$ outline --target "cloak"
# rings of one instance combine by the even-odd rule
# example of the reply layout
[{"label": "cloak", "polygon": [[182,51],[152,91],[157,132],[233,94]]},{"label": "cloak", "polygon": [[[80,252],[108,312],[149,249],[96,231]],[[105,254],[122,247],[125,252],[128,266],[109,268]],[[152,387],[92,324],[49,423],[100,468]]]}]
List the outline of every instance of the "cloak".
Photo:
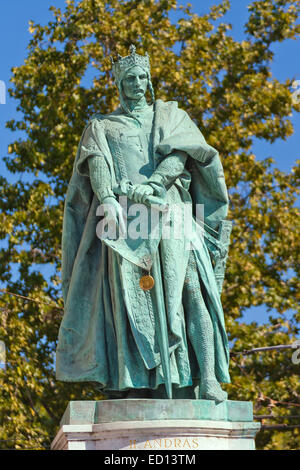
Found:
[{"label": "cloak", "polygon": [[[200,378],[200,370],[187,339],[184,312],[181,297],[189,254],[184,248],[184,240],[160,239],[151,243],[144,241],[134,248],[123,241],[100,241],[96,234],[96,228],[99,221],[96,211],[100,203],[92,189],[88,173],[87,158],[94,154],[105,158],[109,168],[113,187],[120,183],[120,176],[117,171],[111,144],[118,141],[118,131],[115,125],[116,113],[105,115],[97,114],[90,120],[83,133],[74,163],[73,173],[68,188],[65,203],[62,242],[62,285],[65,309],[59,332],[56,360],[56,378],[63,381],[86,381],[97,382],[104,391],[134,388],[157,388],[164,380],[157,337],[157,304],[150,291],[139,289],[139,280],[143,272],[142,260],[152,258],[159,251],[164,290],[164,299],[168,328],[168,337],[172,383],[180,387],[192,385],[194,379]],[[178,108],[177,102],[165,102],[157,100],[154,106],[154,116],[152,142],[156,165],[177,150],[186,152],[188,156],[186,171],[179,175],[171,189],[167,193],[167,201],[179,200],[185,203],[204,204],[204,222],[213,230],[217,230],[226,217],[228,209],[228,198],[222,165],[217,151],[206,142],[202,134],[185,111]],[[230,382],[228,370],[229,356],[228,344],[220,295],[207,245],[204,240],[200,240],[195,255],[207,307],[213,323],[215,344],[215,371],[218,382]],[[87,129],[93,132],[96,137],[92,148],[86,148],[83,144]]]}]

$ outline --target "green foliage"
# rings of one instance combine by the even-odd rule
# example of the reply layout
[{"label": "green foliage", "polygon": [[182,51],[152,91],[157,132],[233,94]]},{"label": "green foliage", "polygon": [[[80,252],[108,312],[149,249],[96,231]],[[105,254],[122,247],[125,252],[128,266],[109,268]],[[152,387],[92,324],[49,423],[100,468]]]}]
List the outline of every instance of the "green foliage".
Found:
[{"label": "green foliage", "polygon": [[[47,26],[30,23],[31,39],[25,64],[13,69],[11,96],[17,100],[23,120],[7,122],[7,127],[13,131],[22,129],[24,137],[9,146],[9,156],[5,158],[8,169],[15,174],[29,175],[30,183],[19,180],[13,184],[0,177],[1,195],[0,236],[6,246],[0,250],[1,279],[7,291],[18,295],[1,292],[0,338],[6,342],[8,367],[0,372],[1,387],[0,402],[0,447],[5,448],[45,448],[51,442],[68,401],[72,399],[96,399],[100,396],[87,384],[65,384],[54,381],[54,352],[63,306],[59,281],[63,203],[80,135],[87,120],[96,110],[104,113],[114,109],[119,102],[110,69],[109,54],[126,54],[131,43],[137,44],[138,52],[147,51],[151,54],[153,82],[156,96],[165,100],[177,100],[202,130],[208,142],[220,151],[231,198],[230,218],[235,220],[223,298],[228,333],[236,351],[257,347],[292,343],[299,332],[300,312],[299,306],[300,226],[295,202],[299,191],[299,165],[288,174],[278,170],[271,159],[257,160],[251,150],[254,137],[271,142],[289,137],[294,132],[290,118],[292,111],[299,111],[299,104],[292,103],[291,80],[281,84],[270,72],[273,42],[296,37],[300,29],[296,22],[299,11],[298,0],[259,0],[249,5],[249,18],[245,27],[246,39],[241,42],[235,41],[230,34],[230,24],[216,23],[230,7],[229,1],[224,1],[204,16],[193,14],[189,6],[180,8],[175,0],[109,0],[67,0],[65,12],[52,7],[53,19]],[[291,353],[274,351],[262,355],[234,356],[231,365],[232,384],[226,386],[230,399],[254,401],[255,413],[272,414],[278,418],[264,424],[292,423],[285,416],[300,414],[299,366],[292,364]],[[299,449],[299,428],[284,430],[266,430],[259,433],[256,446],[267,449]],[[263,305],[278,312],[278,317],[263,325],[243,323],[242,315],[248,307]],[[93,86],[84,86],[84,75],[94,70]],[[175,25],[169,17],[173,9],[179,10],[180,18]],[[43,265],[50,266],[54,274],[48,279],[43,273]],[[12,264],[18,265],[18,277],[12,277]],[[292,318],[288,322],[284,314],[293,311]]]}]

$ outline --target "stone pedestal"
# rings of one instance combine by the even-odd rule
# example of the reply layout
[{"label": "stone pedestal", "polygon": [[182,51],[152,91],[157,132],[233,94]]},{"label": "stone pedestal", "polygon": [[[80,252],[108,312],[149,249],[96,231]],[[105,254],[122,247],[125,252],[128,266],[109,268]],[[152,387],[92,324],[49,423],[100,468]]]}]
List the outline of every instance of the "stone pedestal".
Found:
[{"label": "stone pedestal", "polygon": [[70,402],[62,419],[60,429],[51,446],[52,450],[152,450],[156,451],[167,450],[187,450],[191,451],[204,450],[248,450],[255,449],[254,437],[260,428],[260,424],[253,421],[252,403],[228,400],[220,404],[207,400],[189,400],[185,399],[167,400],[141,399],[124,399],[120,400],[90,401],[76,401]]}]

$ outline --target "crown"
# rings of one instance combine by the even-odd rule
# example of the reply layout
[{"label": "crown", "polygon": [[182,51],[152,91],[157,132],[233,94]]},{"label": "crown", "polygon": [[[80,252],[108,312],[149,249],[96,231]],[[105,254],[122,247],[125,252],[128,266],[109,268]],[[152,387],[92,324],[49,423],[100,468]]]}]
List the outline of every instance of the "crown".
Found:
[{"label": "crown", "polygon": [[123,74],[127,69],[137,65],[141,67],[148,72],[150,77],[150,62],[148,52],[143,56],[136,53],[136,47],[132,44],[129,49],[130,55],[123,57],[118,54],[118,60],[115,62],[111,56],[110,58],[112,65],[112,69],[116,80],[118,83],[121,79]]}]

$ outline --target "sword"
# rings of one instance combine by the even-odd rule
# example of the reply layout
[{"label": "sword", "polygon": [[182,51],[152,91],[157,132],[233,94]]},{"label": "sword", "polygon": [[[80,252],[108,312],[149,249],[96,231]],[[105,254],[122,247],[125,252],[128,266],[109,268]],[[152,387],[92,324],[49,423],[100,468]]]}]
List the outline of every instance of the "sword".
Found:
[{"label": "sword", "polygon": [[[169,206],[165,201],[165,200],[160,197],[155,196],[151,195],[148,195],[143,203],[147,206],[149,206],[153,209],[157,210],[161,212],[166,212],[169,210]],[[113,190],[114,193],[123,196],[125,196],[132,200],[132,190],[133,186],[131,182],[127,180],[123,180],[118,186],[116,186]]]},{"label": "sword", "polygon": [[[162,368],[165,381],[165,387],[168,398],[172,400],[172,387],[170,365],[169,354],[168,331],[167,327],[166,314],[160,264],[159,252],[157,249],[152,266],[152,270],[154,279],[154,297],[155,297],[158,309],[158,318],[159,328],[157,333],[161,359]],[[145,204],[162,212],[168,211],[168,206],[163,199],[152,195],[149,195],[144,202]],[[121,195],[131,196],[132,184],[129,180],[123,180],[114,190],[115,193]]]},{"label": "sword", "polygon": [[161,361],[165,382],[165,387],[168,398],[172,400],[172,387],[170,365],[169,354],[168,331],[167,329],[166,312],[164,300],[164,296],[160,266],[159,252],[157,250],[155,257],[152,267],[153,275],[155,281],[154,286],[154,293],[156,298],[158,310],[158,318],[159,322],[158,339],[160,351]]}]

